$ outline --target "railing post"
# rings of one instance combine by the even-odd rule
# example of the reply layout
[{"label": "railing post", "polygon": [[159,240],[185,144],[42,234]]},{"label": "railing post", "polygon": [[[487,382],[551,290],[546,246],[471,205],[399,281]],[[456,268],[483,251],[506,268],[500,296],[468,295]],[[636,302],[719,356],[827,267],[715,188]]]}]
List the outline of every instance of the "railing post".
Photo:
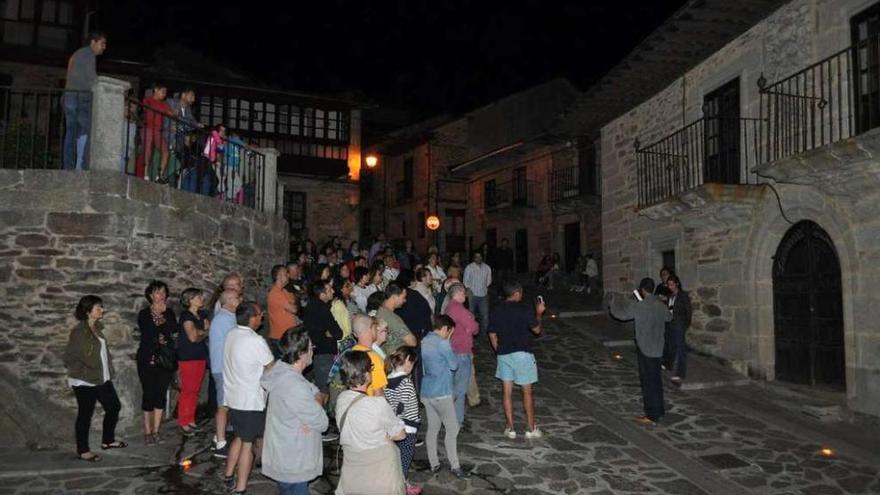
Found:
[{"label": "railing post", "polygon": [[[262,210],[271,213],[276,212],[276,203],[278,199],[277,176],[277,162],[280,152],[273,148],[258,148],[257,151],[265,156],[264,170],[262,177],[263,183],[256,186],[262,189]],[[254,205],[257,210],[261,209],[260,205]]]},{"label": "railing post", "polygon": [[92,90],[91,130],[89,140],[89,161],[88,166],[90,170],[121,171],[122,167],[122,158],[124,153],[126,94],[131,87],[129,82],[104,76],[99,76]]}]

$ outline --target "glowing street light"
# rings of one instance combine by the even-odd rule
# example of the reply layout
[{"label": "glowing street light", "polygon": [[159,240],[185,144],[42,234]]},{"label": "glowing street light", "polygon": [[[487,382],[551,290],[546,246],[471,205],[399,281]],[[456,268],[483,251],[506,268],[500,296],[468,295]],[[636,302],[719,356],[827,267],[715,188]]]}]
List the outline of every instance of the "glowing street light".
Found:
[{"label": "glowing street light", "polygon": [[378,163],[378,157],[374,154],[370,154],[365,157],[365,161],[367,168],[368,168],[372,169],[376,167]]},{"label": "glowing street light", "polygon": [[434,215],[430,215],[426,220],[426,226],[429,230],[436,231],[440,226],[440,220],[438,216]]}]

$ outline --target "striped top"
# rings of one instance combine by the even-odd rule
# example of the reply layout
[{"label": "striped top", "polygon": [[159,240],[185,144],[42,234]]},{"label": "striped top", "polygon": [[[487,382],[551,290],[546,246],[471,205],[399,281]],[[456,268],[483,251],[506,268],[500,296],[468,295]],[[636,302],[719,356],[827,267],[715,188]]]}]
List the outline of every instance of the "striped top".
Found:
[{"label": "striped top", "polygon": [[385,388],[385,396],[392,409],[399,418],[404,421],[407,433],[416,433],[420,422],[418,398],[412,379],[408,375],[401,372],[395,372],[388,376],[388,384]]}]

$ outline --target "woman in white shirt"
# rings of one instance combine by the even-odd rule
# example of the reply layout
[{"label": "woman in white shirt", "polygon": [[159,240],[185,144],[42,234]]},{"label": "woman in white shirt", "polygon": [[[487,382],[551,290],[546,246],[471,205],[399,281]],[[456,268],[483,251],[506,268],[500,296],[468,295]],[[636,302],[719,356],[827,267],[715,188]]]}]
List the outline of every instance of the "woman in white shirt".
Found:
[{"label": "woman in white shirt", "polygon": [[372,361],[365,351],[350,351],[342,356],[340,375],[348,389],[339,395],[336,406],[336,419],[340,432],[340,444],[343,448],[344,458],[336,494],[341,495],[356,493],[366,495],[404,495],[406,491],[398,448],[394,442],[406,437],[404,422],[396,416],[384,396],[371,397],[365,394],[371,380]]}]

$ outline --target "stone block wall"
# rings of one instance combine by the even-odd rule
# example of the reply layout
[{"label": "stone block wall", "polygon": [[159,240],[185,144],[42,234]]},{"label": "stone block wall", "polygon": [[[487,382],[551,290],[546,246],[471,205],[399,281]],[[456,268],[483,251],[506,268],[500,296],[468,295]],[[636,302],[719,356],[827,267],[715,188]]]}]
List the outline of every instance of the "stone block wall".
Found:
[{"label": "stone block wall", "polygon": [[[795,0],[785,5],[642,104],[607,124],[602,131],[602,213],[603,277],[606,290],[627,294],[643,276],[658,277],[663,251],[674,250],[678,272],[694,303],[694,323],[688,334],[688,345],[722,358],[742,372],[769,379],[774,379],[774,338],[772,269],[773,257],[782,237],[791,225],[782,218],[775,196],[761,184],[685,194],[673,199],[664,213],[638,209],[635,139],[645,146],[702,117],[703,96],[734,78],[740,77],[740,112],[742,117],[759,117],[757,79],[763,73],[769,83],[785,77],[849,45],[849,19],[871,3],[858,0]],[[878,250],[878,236],[870,239],[877,210],[871,205],[880,200],[880,190],[870,172],[830,168],[830,163],[845,161],[849,150],[869,145],[855,143],[834,155],[808,156],[821,179],[814,181],[779,179],[780,201],[789,218],[813,220],[829,233],[840,257],[843,276],[847,379],[847,396],[853,408],[880,414],[879,366],[865,355],[878,349],[880,331],[859,325],[863,315],[876,313],[877,301],[864,290],[879,274],[858,259]],[[851,158],[869,169],[875,165],[865,165],[872,154]]]},{"label": "stone block wall", "polygon": [[75,399],[67,386],[62,357],[70,330],[75,324],[72,312],[81,296],[94,293],[104,299],[106,331],[117,375],[114,381],[123,405],[123,416],[138,415],[141,393],[133,358],[138,344],[135,315],[145,304],[143,290],[152,278],[166,281],[174,299],[188,286],[212,290],[228,272],[237,271],[244,276],[246,296],[264,301],[271,265],[287,260],[287,223],[280,217],[161,186],[116,173],[24,170],[0,170],[0,301],[0,367],[65,411],[75,410]]},{"label": "stone block wall", "polygon": [[305,193],[306,201],[306,237],[310,238],[319,244],[334,236],[341,237],[346,247],[348,242],[359,239],[359,218],[358,213],[359,195],[359,186],[357,182],[330,180],[321,180],[290,176],[279,176],[278,180],[284,186],[284,190]]}]

